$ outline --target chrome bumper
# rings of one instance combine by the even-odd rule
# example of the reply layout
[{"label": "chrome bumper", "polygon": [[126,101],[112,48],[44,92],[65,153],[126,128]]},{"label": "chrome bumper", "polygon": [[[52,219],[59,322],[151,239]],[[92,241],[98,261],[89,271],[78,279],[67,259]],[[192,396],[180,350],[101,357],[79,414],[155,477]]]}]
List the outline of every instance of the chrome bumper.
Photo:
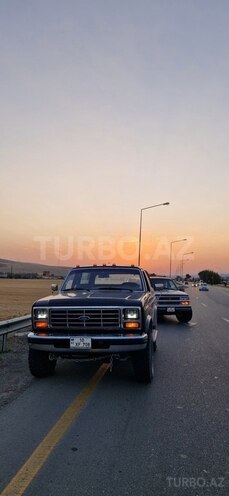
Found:
[{"label": "chrome bumper", "polygon": [[[91,349],[70,348],[70,338],[75,336],[38,336],[31,331],[28,335],[28,343],[30,348],[55,354],[66,354],[64,353],[75,355],[76,353],[81,355],[86,354],[96,355],[99,354],[128,353],[145,349],[147,345],[148,339],[147,333],[140,334],[132,336],[124,336],[94,335],[90,335],[91,341]],[[78,334],[74,337],[80,337]]]}]

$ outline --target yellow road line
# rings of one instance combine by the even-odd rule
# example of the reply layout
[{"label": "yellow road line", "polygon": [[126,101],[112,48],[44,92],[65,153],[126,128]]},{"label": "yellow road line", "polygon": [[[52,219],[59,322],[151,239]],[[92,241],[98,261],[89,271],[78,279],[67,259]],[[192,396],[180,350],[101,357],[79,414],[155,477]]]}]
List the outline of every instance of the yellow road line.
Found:
[{"label": "yellow road line", "polygon": [[85,388],[79,394],[42,441],[34,451],[30,457],[19,470],[3,491],[0,496],[22,496],[29,485],[42,467],[53,450],[64,434],[76,418],[78,416],[98,384],[109,368],[109,364],[102,364]]}]

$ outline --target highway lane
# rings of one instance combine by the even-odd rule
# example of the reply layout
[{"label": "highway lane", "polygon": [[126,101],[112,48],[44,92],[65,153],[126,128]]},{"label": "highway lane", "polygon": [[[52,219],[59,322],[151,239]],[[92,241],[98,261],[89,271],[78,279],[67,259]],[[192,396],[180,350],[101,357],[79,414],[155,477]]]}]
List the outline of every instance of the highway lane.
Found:
[{"label": "highway lane", "polygon": [[[168,317],[159,323],[158,351],[155,355],[155,378],[152,385],[145,386],[135,382],[130,363],[117,364],[111,375],[108,371],[90,396],[87,404],[60,440],[37,475],[31,482],[24,494],[28,496],[79,496],[123,495],[143,496],[168,494],[174,496],[185,490],[185,495],[229,495],[229,463],[228,440],[229,406],[228,380],[229,372],[229,321],[228,300],[227,288],[210,288],[209,293],[198,292],[198,288],[189,288],[194,312],[191,325],[178,324],[174,317]],[[0,411],[1,438],[0,449],[0,489],[4,488],[85,386],[98,368],[98,364],[78,364],[67,362],[60,364],[54,377],[39,381],[34,379],[30,387],[18,398]]]}]

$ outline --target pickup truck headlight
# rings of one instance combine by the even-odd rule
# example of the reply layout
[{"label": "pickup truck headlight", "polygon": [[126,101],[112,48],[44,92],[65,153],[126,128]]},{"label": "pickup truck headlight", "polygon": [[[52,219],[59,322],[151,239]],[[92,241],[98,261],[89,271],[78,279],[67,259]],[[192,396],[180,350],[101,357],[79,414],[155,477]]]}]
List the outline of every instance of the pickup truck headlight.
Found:
[{"label": "pickup truck headlight", "polygon": [[37,320],[43,319],[47,319],[48,317],[48,310],[46,309],[36,309],[34,312],[34,316],[36,320],[39,319]]},{"label": "pickup truck headlight", "polygon": [[48,328],[48,309],[44,308],[37,308],[39,309],[34,309],[33,318],[34,327],[38,330],[41,331]]},{"label": "pickup truck headlight", "polygon": [[136,308],[128,308],[124,309],[124,318],[125,320],[129,319],[131,320],[135,320],[139,319],[139,310]]},{"label": "pickup truck headlight", "polygon": [[139,329],[141,325],[140,322],[140,310],[137,308],[127,308],[123,309],[123,318],[124,322],[123,323],[123,327],[126,329]]}]

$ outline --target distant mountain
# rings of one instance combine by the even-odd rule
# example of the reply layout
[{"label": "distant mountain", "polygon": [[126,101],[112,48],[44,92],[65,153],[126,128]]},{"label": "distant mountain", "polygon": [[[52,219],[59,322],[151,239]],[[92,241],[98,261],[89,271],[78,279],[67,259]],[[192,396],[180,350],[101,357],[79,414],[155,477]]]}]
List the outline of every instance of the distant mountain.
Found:
[{"label": "distant mountain", "polygon": [[23,262],[11,260],[1,259],[0,257],[0,273],[15,273],[19,274],[26,273],[36,273],[42,276],[44,272],[52,274],[56,276],[65,276],[70,268],[70,267],[55,266],[39,264],[37,263]]}]

